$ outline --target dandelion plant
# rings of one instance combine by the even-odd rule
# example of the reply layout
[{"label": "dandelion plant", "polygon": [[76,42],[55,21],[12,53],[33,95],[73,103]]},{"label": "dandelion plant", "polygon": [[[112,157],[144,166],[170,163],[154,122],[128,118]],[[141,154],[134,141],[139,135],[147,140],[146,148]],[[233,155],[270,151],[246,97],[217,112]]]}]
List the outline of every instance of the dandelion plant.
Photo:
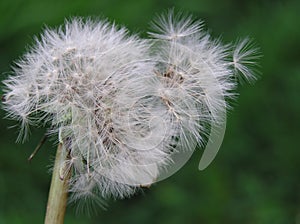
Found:
[{"label": "dandelion plant", "polygon": [[34,46],[14,65],[13,74],[4,81],[3,107],[7,112],[7,117],[20,122],[20,132],[18,141],[27,139],[29,126],[44,126],[48,127],[46,135],[53,137],[58,145],[49,197],[45,223],[62,223],[66,204],[67,192],[71,193],[71,201],[84,200],[90,198],[103,202],[108,198],[123,198],[132,196],[140,187],[150,185],[171,175],[184,165],[198,145],[204,149],[198,169],[205,169],[214,158],[221,144],[225,129],[228,100],[236,96],[235,92],[239,79],[253,81],[256,77],[251,69],[256,62],[257,50],[247,38],[234,44],[222,44],[220,40],[213,39],[203,28],[203,23],[181,14],[175,15],[171,10],[169,13],[159,16],[152,23],[152,29],[147,40],[132,34],[124,27],[105,21],[77,18],[66,20],[65,24],[55,29],[46,28],[40,38],[36,38]]}]

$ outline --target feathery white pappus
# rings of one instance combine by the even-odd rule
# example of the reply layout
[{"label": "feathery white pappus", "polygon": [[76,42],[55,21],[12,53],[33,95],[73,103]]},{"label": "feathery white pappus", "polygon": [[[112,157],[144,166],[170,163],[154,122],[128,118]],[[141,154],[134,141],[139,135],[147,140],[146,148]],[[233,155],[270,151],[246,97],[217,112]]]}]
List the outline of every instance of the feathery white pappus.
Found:
[{"label": "feathery white pappus", "polygon": [[[57,136],[57,140],[63,144],[65,153],[70,156],[61,163],[73,171],[69,186],[75,200],[89,197],[112,198],[122,198],[130,196],[141,186],[149,185],[165,178],[177,171],[188,159],[197,145],[204,146],[208,142],[214,127],[224,126],[228,106],[224,100],[235,95],[238,74],[242,75],[244,80],[251,81],[256,78],[249,66],[255,65],[258,57],[257,51],[247,39],[239,41],[236,45],[222,45],[220,41],[212,39],[208,33],[203,30],[203,23],[181,14],[176,15],[171,11],[165,15],[160,16],[152,23],[153,31],[149,32],[150,38],[142,39],[135,35],[130,35],[126,28],[116,26],[105,21],[95,21],[76,18],[68,21],[57,29],[46,29],[39,39],[36,39],[34,47],[17,62],[12,75],[4,81],[5,91],[3,104],[9,118],[20,121],[21,128],[18,140],[26,139],[28,132],[28,127],[32,125],[44,125],[49,127],[48,135]],[[216,143],[215,149],[216,153],[221,143]]]}]

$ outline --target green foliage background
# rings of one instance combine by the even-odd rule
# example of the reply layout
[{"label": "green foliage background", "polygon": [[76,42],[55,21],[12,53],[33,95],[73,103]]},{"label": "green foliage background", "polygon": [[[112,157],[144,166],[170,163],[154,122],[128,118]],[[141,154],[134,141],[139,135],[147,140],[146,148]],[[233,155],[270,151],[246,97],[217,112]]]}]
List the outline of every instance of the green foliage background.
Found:
[{"label": "green foliage background", "polygon": [[[78,16],[107,17],[127,26],[134,32],[139,32],[144,36],[150,20],[156,15],[171,7],[191,13],[197,18],[204,19],[213,36],[222,38],[225,42],[235,40],[239,37],[251,36],[264,53],[260,64],[262,75],[255,85],[251,86],[246,85],[239,87],[240,96],[235,104],[235,109],[228,114],[227,132],[221,150],[211,166],[200,172],[197,168],[201,153],[198,149],[186,166],[170,178],[156,184],[133,198],[119,201],[111,201],[106,211],[101,209],[95,214],[89,216],[72,206],[68,207],[65,224],[123,223],[164,224],[198,223],[213,224],[225,223],[264,224],[281,224],[300,223],[300,152],[299,148],[300,106],[299,100],[300,80],[300,1],[257,0],[253,1],[229,0],[177,0],[173,1],[161,0],[75,0],[71,1],[63,0],[44,1],[40,0],[0,0],[0,65],[1,81],[9,73],[12,62],[22,55],[33,40],[33,36],[39,34],[44,26],[55,26],[62,23],[65,17]],[[0,123],[0,224],[42,223],[44,215],[50,178],[49,168],[55,152],[55,146],[51,142],[46,144],[29,165],[27,158],[43,135],[43,130],[33,129],[31,139],[24,144],[15,144],[17,128],[7,129],[15,123],[2,119]],[[0,111],[0,116],[4,118],[4,112]]]}]

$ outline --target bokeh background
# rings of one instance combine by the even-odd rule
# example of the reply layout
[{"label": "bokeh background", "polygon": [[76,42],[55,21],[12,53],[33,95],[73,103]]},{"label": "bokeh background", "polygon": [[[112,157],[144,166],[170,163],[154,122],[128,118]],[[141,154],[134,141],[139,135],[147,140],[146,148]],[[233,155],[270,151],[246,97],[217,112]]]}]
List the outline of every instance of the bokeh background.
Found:
[{"label": "bokeh background", "polygon": [[[149,22],[155,15],[173,7],[193,14],[195,18],[203,19],[206,23],[206,27],[214,37],[221,37],[224,42],[234,41],[239,37],[251,36],[261,49],[263,56],[260,62],[262,74],[254,86],[243,85],[239,87],[240,96],[236,102],[235,107],[228,115],[227,131],[222,147],[213,163],[206,170],[199,172],[197,167],[201,154],[200,150],[196,151],[190,161],[172,177],[156,184],[130,199],[109,202],[106,210],[100,209],[90,216],[72,206],[68,206],[65,224],[125,223],[202,224],[236,223],[251,224],[300,224],[300,149],[299,145],[300,133],[300,18],[300,1],[252,0],[176,0],[172,1],[160,0],[55,0],[51,1],[33,0],[0,0],[0,66],[1,80],[5,79],[10,70],[11,63],[22,55],[33,42],[33,36],[39,34],[45,25],[52,27],[62,23],[65,17],[78,16],[108,17],[112,20],[127,26],[131,31],[145,35]],[[13,122],[1,118],[0,128],[0,224],[35,223],[43,223],[50,178],[49,168],[55,152],[55,146],[51,142],[46,143],[31,163],[26,162],[28,157],[43,135],[44,130],[33,129],[31,139],[24,144],[15,144],[17,128],[7,129]],[[4,118],[4,113],[1,109],[0,116]]]}]

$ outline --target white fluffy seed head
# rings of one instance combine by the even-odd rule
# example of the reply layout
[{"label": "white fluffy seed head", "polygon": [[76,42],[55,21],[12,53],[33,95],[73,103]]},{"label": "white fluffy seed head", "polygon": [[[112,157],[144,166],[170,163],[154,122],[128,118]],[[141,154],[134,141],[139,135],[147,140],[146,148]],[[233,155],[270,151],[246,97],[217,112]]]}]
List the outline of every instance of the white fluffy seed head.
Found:
[{"label": "white fluffy seed head", "polygon": [[[46,29],[40,39],[36,38],[36,45],[22,59],[17,62],[14,71],[14,75],[9,77],[4,83],[6,87],[4,107],[8,112],[8,117],[21,121],[21,130],[19,139],[27,137],[27,126],[32,125],[50,125],[49,134],[54,135],[59,135],[59,142],[69,142],[66,148],[72,148],[71,158],[65,162],[75,170],[74,175],[71,180],[72,185],[71,189],[76,194],[85,196],[96,187],[101,187],[103,196],[111,195],[115,197],[122,197],[130,195],[135,187],[116,182],[111,167],[124,173],[115,158],[121,152],[126,155],[126,149],[118,139],[119,131],[127,131],[113,125],[120,115],[116,113],[119,111],[114,98],[122,88],[128,88],[124,82],[135,70],[148,69],[144,64],[137,61],[144,60],[149,47],[146,41],[140,39],[135,35],[130,36],[125,28],[118,28],[113,24],[102,21],[94,22],[90,20],[83,20],[79,18],[68,21],[56,30]],[[139,74],[135,72],[135,80]]]},{"label": "white fluffy seed head", "polygon": [[8,112],[8,117],[21,121],[21,129],[20,136],[26,137],[28,125],[49,125],[49,135],[58,136],[58,141],[62,143],[69,158],[62,162],[62,166],[73,170],[69,189],[74,193],[73,200],[90,198],[94,196],[120,198],[129,197],[141,186],[149,185],[165,178],[177,171],[188,159],[197,145],[205,146],[210,135],[219,125],[225,122],[225,116],[228,106],[224,100],[232,97],[236,84],[236,72],[243,74],[246,80],[253,80],[252,70],[247,66],[254,64],[255,52],[247,40],[240,41],[236,47],[225,45],[212,39],[202,28],[202,22],[193,21],[191,17],[185,17],[181,14],[176,16],[172,11],[168,14],[161,16],[153,23],[154,31],[150,33],[151,39],[143,40],[133,35],[129,35],[127,30],[104,21],[83,20],[79,18],[68,21],[57,29],[47,29],[36,42],[35,46],[16,63],[14,74],[5,81],[4,109]]}]

